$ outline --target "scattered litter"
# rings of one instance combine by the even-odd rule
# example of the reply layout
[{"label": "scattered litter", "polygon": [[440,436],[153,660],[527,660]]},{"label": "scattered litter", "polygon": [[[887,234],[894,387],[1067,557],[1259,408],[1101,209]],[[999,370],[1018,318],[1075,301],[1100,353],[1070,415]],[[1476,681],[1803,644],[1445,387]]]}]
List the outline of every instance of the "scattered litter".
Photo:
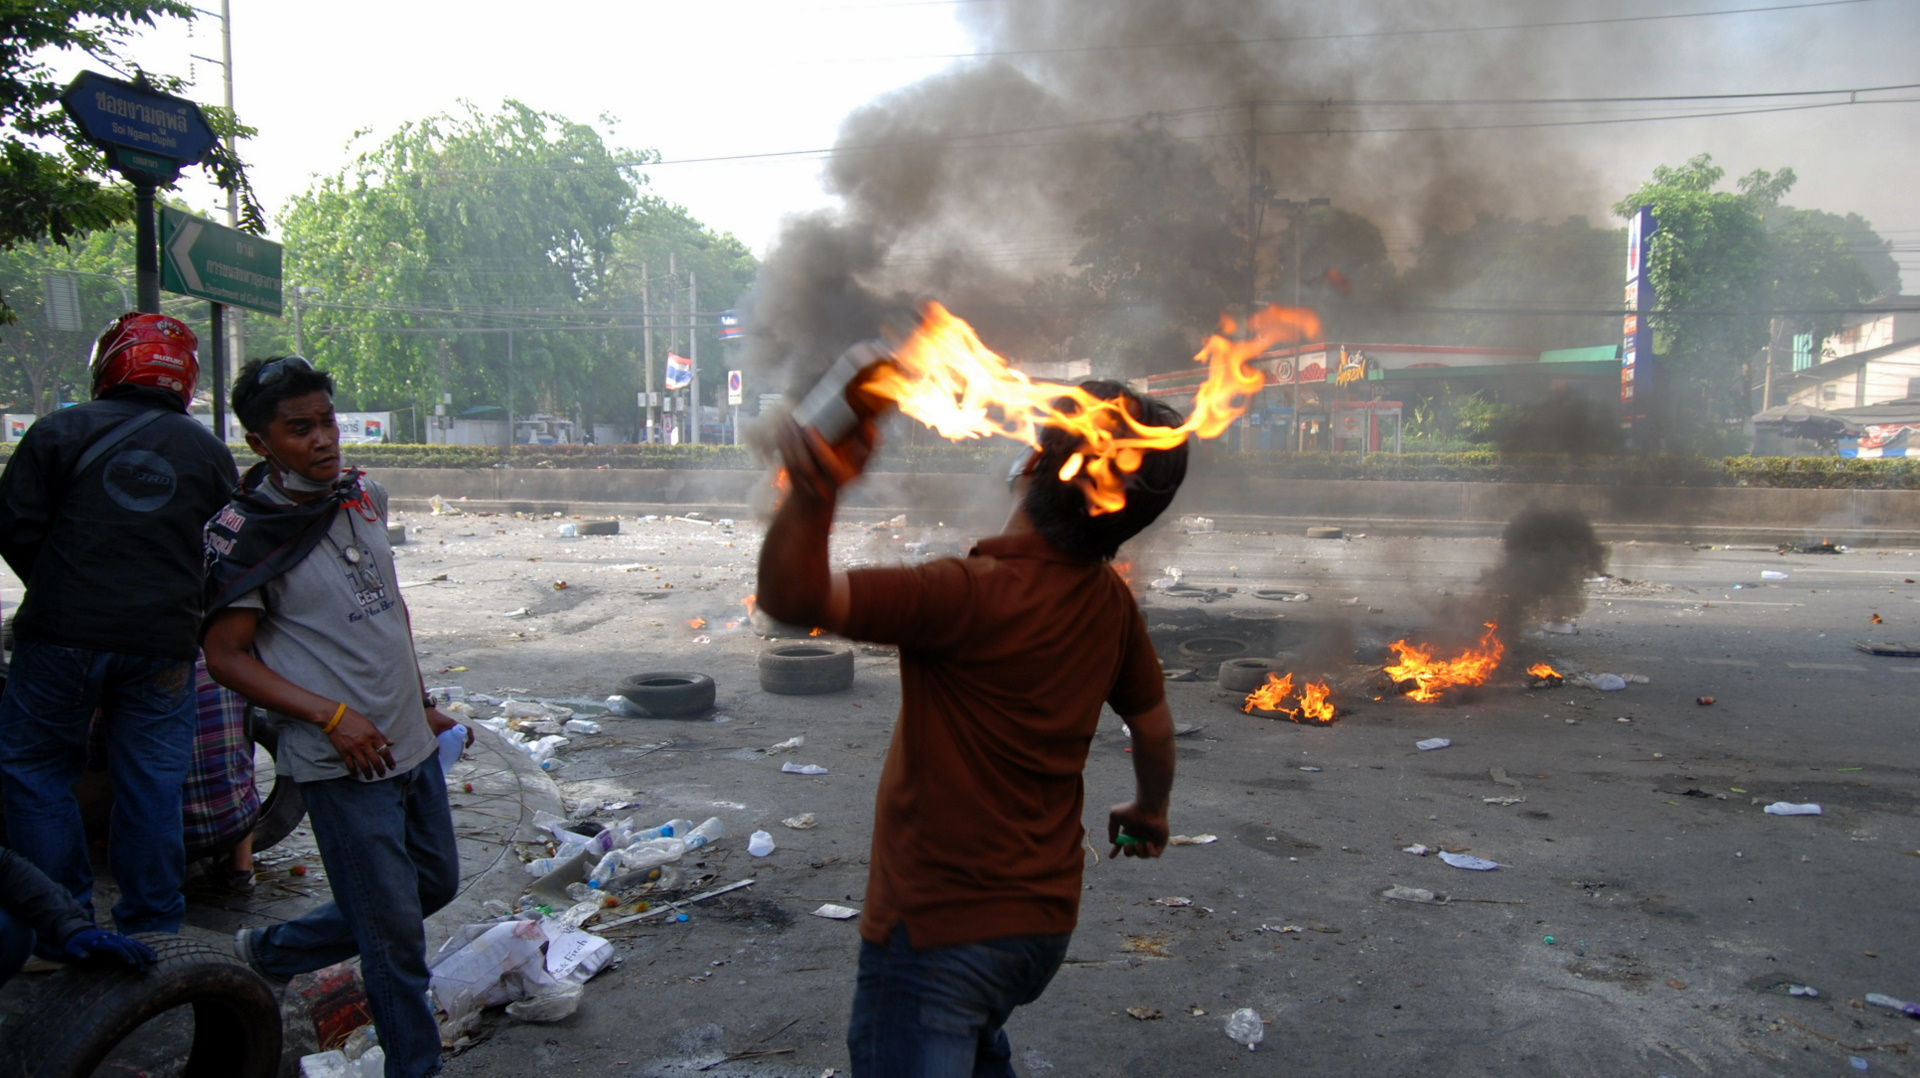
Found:
[{"label": "scattered litter", "polygon": [[1485,804],[1503,807],[1507,807],[1526,802],[1527,798],[1519,796],[1500,796],[1498,797],[1486,797],[1482,799]]},{"label": "scattered litter", "polygon": [[1627,681],[1619,675],[1610,673],[1602,673],[1589,678],[1594,688],[1600,691],[1617,691],[1624,690],[1627,686]]},{"label": "scattered litter", "polygon": [[1920,1019],[1920,1003],[1907,1002],[1890,996],[1878,993],[1869,993],[1866,997],[1867,1003],[1895,1010],[1909,1017]]},{"label": "scattered litter", "polygon": [[503,613],[501,617],[516,618],[529,616],[531,612],[527,607],[523,606]]},{"label": "scattered litter", "polygon": [[1425,856],[1434,851],[1424,844],[1416,843],[1402,849],[1402,852],[1416,856]]},{"label": "scattered litter", "polygon": [[1453,867],[1476,871],[1490,871],[1504,867],[1499,863],[1472,855],[1456,853],[1443,850],[1437,855],[1441,860]]},{"label": "scattered litter", "polygon": [[1168,844],[1173,846],[1202,845],[1212,844],[1218,841],[1217,835],[1204,833],[1195,836],[1177,835],[1170,837]]},{"label": "scattered litter", "polygon": [[457,929],[430,961],[430,990],[437,1006],[455,1021],[474,1011],[502,1004],[537,1003],[508,1013],[528,1021],[558,1021],[576,1010],[584,984],[612,958],[613,948],[609,942],[584,933],[564,919],[545,917],[538,920],[520,920],[489,924],[470,924]]},{"label": "scattered litter", "polygon": [[707,644],[711,643],[711,636],[703,634],[694,637],[691,642],[695,644]]},{"label": "scattered litter", "polygon": [[855,918],[861,914],[859,910],[836,904],[827,903],[812,911],[811,915],[828,919],[847,920]]},{"label": "scattered litter", "polygon": [[1822,815],[1822,809],[1819,804],[1811,803],[1794,803],[1779,801],[1767,805],[1764,810],[1766,814],[1781,816],[1815,816]]},{"label": "scattered litter", "polygon": [[1427,904],[1440,904],[1441,900],[1431,890],[1401,885],[1397,885],[1381,892],[1382,897],[1391,900]]},{"label": "scattered litter", "polygon": [[1163,666],[1163,677],[1165,681],[1182,682],[1189,682],[1198,680],[1198,675],[1196,669],[1185,667]]},{"label": "scattered litter", "polygon": [[592,931],[601,932],[633,923],[672,913],[674,922],[684,923],[690,920],[689,915],[680,911],[680,907],[700,902],[753,885],[757,881],[749,878],[724,885],[679,901],[658,905],[649,910],[637,913],[594,927]]},{"label": "scattered litter", "polygon": [[1816,999],[1820,997],[1820,992],[1812,986],[1795,984],[1788,987],[1788,995],[1799,998],[1812,998]]},{"label": "scattered litter", "polygon": [[1864,1057],[1857,1056],[1850,1056],[1850,1066],[1854,1069],[1860,1071],[1865,1071],[1869,1069],[1869,1062]]},{"label": "scattered litter", "polygon": [[784,826],[796,830],[804,830],[813,828],[818,824],[814,813],[806,813],[794,817],[790,817],[781,821]]},{"label": "scattered litter", "polygon": [[561,524],[558,530],[559,537],[573,538],[579,536],[579,530],[575,524],[570,522]]},{"label": "scattered litter", "polygon": [[1432,751],[1449,747],[1453,744],[1449,738],[1435,737],[1416,742],[1416,748],[1422,751]]},{"label": "scattered litter", "polygon": [[1225,1022],[1225,1033],[1231,1039],[1253,1051],[1264,1038],[1264,1028],[1259,1014],[1251,1008],[1241,1008],[1233,1013]]},{"label": "scattered litter", "polygon": [[749,836],[748,851],[751,856],[758,857],[765,857],[771,854],[776,848],[772,836],[764,830],[756,830]]},{"label": "scattered litter", "polygon": [[1322,767],[1314,766],[1302,766],[1298,769],[1303,772],[1314,773],[1319,773],[1323,771]]},{"label": "scattered litter", "polygon": [[385,1061],[384,1050],[376,1045],[357,1058],[350,1061],[341,1050],[333,1050],[301,1057],[299,1068],[300,1078],[381,1078],[385,1072]]},{"label": "scattered litter", "polygon": [[1215,519],[1197,515],[1188,515],[1178,518],[1176,523],[1184,531],[1188,533],[1203,533],[1215,531],[1216,524]]},{"label": "scattered litter", "polygon": [[1189,898],[1176,896],[1159,898],[1152,900],[1152,904],[1177,908],[1191,907],[1194,902]]},{"label": "scattered litter", "polygon": [[1163,1012],[1157,1009],[1135,1005],[1126,1008],[1126,1013],[1134,1019],[1143,1021],[1160,1019],[1164,1017]]},{"label": "scattered litter", "polygon": [[1784,580],[1789,579],[1789,574],[1781,571],[1767,570],[1763,570],[1760,577],[1764,580]]},{"label": "scattered litter", "polygon": [[1520,781],[1510,778],[1503,767],[1496,766],[1489,769],[1489,775],[1494,783],[1518,789],[1524,789],[1523,785]]},{"label": "scattered litter", "polygon": [[1711,696],[1701,696],[1696,698],[1697,705],[1702,706],[1713,706],[1716,702],[1716,698]]},{"label": "scattered litter", "polygon": [[1668,978],[1666,981],[1667,986],[1675,990],[1683,990],[1687,988],[1687,984],[1676,978]]},{"label": "scattered litter", "polygon": [[601,733],[601,725],[596,721],[592,720],[575,718],[566,721],[563,728],[564,733],[582,735],[596,735]]},{"label": "scattered litter", "polygon": [[800,765],[790,761],[783,764],[781,771],[785,773],[814,776],[829,774],[828,768],[813,764]]},{"label": "scattered litter", "polygon": [[774,754],[796,750],[805,744],[805,735],[797,735],[771,746],[766,750],[770,754]]}]

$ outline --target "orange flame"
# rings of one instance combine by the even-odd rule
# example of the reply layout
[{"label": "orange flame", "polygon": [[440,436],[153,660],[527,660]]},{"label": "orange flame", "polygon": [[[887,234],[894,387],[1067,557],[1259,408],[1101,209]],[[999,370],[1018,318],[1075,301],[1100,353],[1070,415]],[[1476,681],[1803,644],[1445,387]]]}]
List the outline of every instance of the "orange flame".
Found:
[{"label": "orange flame", "polygon": [[746,608],[749,615],[753,614],[756,608],[757,600],[757,593],[748,595],[743,601],[743,604]]},{"label": "orange flame", "polygon": [[815,627],[810,630],[809,637],[816,637],[822,635],[824,631],[821,627]]},{"label": "orange flame", "polygon": [[706,628],[707,622],[705,618],[700,616],[696,616],[687,622],[688,628],[696,630]]},{"label": "orange flame", "polygon": [[1242,710],[1251,714],[1255,709],[1281,712],[1291,716],[1298,715],[1297,711],[1283,707],[1283,703],[1293,690],[1293,676],[1290,671],[1283,678],[1269,672],[1267,676],[1267,682],[1248,696]]},{"label": "orange flame", "polygon": [[1414,681],[1417,685],[1405,694],[1414,700],[1425,702],[1438,699],[1444,690],[1452,687],[1478,685],[1487,681],[1504,655],[1504,646],[1495,636],[1496,624],[1489,622],[1477,646],[1452,659],[1437,659],[1431,648],[1410,644],[1404,639],[1388,645],[1399,655],[1399,663],[1385,667],[1385,673],[1396,681]]},{"label": "orange flame", "polygon": [[1131,588],[1133,581],[1133,562],[1129,557],[1112,561],[1110,566],[1123,583]]},{"label": "orange flame", "polygon": [[1263,387],[1265,375],[1248,363],[1282,341],[1295,341],[1319,334],[1319,321],[1312,311],[1271,306],[1252,315],[1244,328],[1227,316],[1193,359],[1208,365],[1208,377],[1196,391],[1193,414],[1177,428],[1142,424],[1118,401],[1103,400],[1075,386],[1034,382],[984,346],[970,326],[932,301],[923,308],[921,326],[898,349],[893,361],[877,366],[861,388],[877,397],[897,402],[901,410],[952,441],[1000,435],[1038,448],[1042,428],[1055,427],[1078,435],[1082,447],[1063,466],[1058,477],[1082,488],[1093,516],[1113,512],[1125,507],[1124,477],[1140,467],[1145,450],[1174,448],[1193,435],[1210,439],[1222,434],[1246,409],[1249,396]]},{"label": "orange flame", "polygon": [[1559,678],[1564,677],[1559,672],[1549,665],[1544,663],[1537,663],[1527,668],[1527,673],[1533,678]]},{"label": "orange flame", "polygon": [[1302,686],[1301,697],[1301,714],[1304,720],[1322,723],[1332,722],[1336,711],[1330,701],[1330,686],[1324,682],[1307,682]]}]

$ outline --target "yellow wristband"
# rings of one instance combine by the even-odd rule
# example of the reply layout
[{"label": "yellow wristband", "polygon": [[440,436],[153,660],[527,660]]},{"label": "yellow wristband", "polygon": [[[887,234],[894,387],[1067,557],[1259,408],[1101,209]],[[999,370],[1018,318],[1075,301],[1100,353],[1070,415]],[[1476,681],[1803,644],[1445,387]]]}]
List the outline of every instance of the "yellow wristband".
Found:
[{"label": "yellow wristband", "polygon": [[338,725],[342,718],[346,709],[346,705],[343,701],[337,704],[336,710],[331,718],[322,728],[321,732],[325,735],[331,734],[334,728]]}]

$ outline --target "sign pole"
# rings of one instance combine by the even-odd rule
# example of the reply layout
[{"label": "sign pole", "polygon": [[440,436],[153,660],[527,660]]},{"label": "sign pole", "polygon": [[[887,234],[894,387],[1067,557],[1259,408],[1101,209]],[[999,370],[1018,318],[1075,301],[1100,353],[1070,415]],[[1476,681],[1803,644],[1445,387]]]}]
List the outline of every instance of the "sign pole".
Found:
[{"label": "sign pole", "polygon": [[227,355],[228,341],[226,334],[226,305],[218,302],[209,302],[209,312],[211,387],[214,433],[224,444],[228,437],[226,414]]},{"label": "sign pole", "polygon": [[144,313],[160,313],[160,271],[155,220],[155,183],[134,179],[133,184],[135,200],[136,248],[136,283],[137,309]]}]

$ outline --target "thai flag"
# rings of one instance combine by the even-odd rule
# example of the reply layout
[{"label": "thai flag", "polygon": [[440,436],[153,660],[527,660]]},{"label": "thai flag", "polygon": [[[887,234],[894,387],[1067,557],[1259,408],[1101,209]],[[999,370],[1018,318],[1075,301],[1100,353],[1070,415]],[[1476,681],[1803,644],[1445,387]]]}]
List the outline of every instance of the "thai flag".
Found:
[{"label": "thai flag", "polygon": [[690,384],[692,376],[692,360],[672,353],[668,353],[664,377],[665,389],[676,390],[684,388]]}]

